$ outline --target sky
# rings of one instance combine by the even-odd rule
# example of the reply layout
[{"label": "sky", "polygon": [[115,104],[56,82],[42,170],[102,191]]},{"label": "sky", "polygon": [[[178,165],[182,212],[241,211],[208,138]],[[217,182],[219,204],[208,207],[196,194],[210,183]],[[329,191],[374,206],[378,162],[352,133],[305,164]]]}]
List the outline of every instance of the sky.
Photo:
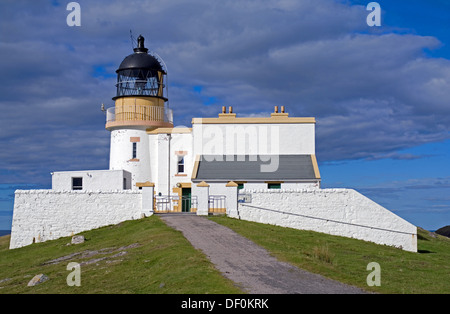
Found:
[{"label": "sky", "polygon": [[370,27],[367,23],[369,1],[321,0],[232,0],[78,1],[81,11],[81,26],[67,26],[67,0],[0,0],[0,67],[2,75],[0,87],[0,229],[11,229],[15,189],[51,188],[51,171],[109,169],[109,132],[104,128],[105,118],[100,106],[112,107],[116,76],[115,71],[124,57],[132,53],[130,30],[135,38],[141,34],[146,38],[146,47],[155,52],[165,61],[168,70],[169,104],[174,111],[174,126],[191,126],[192,117],[216,117],[222,106],[232,106],[238,116],[269,115],[275,105],[284,106],[291,116],[316,117],[316,152],[324,188],[350,188],[355,189],[415,225],[432,231],[450,224],[450,35],[450,2],[446,0],[395,0],[377,1],[381,8],[381,26]]}]

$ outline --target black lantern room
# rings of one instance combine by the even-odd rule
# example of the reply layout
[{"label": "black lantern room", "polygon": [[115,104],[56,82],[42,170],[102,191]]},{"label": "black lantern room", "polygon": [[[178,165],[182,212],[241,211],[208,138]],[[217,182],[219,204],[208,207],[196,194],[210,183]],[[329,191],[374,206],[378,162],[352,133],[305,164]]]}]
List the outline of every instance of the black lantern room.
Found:
[{"label": "black lantern room", "polygon": [[122,62],[116,72],[118,74],[116,88],[117,86],[117,93],[113,100],[114,100],[120,97],[137,96],[148,96],[161,98],[165,101],[167,101],[167,90],[165,91],[166,72],[158,59],[154,56],[148,53],[148,49],[144,47],[144,37],[140,35],[137,39],[138,44],[137,48],[134,48],[134,53],[126,57]]}]

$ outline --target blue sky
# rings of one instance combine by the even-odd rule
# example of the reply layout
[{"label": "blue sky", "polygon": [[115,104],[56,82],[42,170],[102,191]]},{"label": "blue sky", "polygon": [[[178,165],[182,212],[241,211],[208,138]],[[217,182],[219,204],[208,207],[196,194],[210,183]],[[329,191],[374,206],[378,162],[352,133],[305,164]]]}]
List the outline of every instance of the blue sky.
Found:
[{"label": "blue sky", "polygon": [[[324,177],[324,187],[352,187],[404,218],[419,226],[432,230],[450,224],[450,164],[450,140],[443,140],[410,147],[406,149],[398,150],[390,157],[371,160],[367,159],[326,162],[321,165],[322,176]],[[382,9],[382,27],[378,28],[382,32],[394,32],[400,34],[411,34],[436,37],[440,42],[438,49],[425,49],[424,53],[430,58],[441,58],[450,59],[450,2],[443,0],[424,1],[418,0],[410,1],[378,1]],[[354,4],[367,5],[370,1],[358,1],[350,1]],[[448,99],[445,103],[450,106]]]},{"label": "blue sky", "polygon": [[109,133],[104,128],[105,119],[99,105],[111,106],[115,88],[115,71],[123,58],[131,53],[130,28],[136,38],[141,33],[146,39],[146,45],[162,57],[168,68],[170,106],[174,111],[175,124],[189,126],[193,117],[216,116],[223,105],[232,106],[239,116],[271,113],[274,105],[283,105],[292,116],[316,116],[316,146],[323,188],[339,187],[354,188],[417,226],[432,230],[450,224],[450,103],[450,2],[442,0],[378,1],[382,9],[382,27],[368,27],[366,23],[368,1],[308,0],[253,1],[179,0],[135,1],[78,1],[81,7],[81,27],[69,27],[66,23],[68,1],[3,0],[0,4],[0,67],[4,73],[0,90],[0,124],[3,130],[0,135],[0,229],[10,229],[15,189],[51,188],[50,172],[64,170],[108,169]]}]

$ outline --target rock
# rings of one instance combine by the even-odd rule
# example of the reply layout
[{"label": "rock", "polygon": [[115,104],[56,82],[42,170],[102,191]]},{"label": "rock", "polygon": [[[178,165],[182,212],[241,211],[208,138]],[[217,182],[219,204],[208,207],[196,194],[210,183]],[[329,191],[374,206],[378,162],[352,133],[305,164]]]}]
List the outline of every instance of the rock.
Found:
[{"label": "rock", "polygon": [[48,280],[49,279],[46,275],[42,274],[41,274],[34,276],[29,282],[27,285],[28,286],[35,286]]},{"label": "rock", "polygon": [[73,236],[71,242],[71,244],[79,244],[84,243],[85,239],[86,238],[82,235],[76,235],[78,236]]}]

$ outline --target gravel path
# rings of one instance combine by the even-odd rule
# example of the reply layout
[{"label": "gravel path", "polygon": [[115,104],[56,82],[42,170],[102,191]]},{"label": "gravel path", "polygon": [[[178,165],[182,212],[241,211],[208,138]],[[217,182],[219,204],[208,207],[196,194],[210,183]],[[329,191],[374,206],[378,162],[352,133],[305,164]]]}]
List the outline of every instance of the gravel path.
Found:
[{"label": "gravel path", "polygon": [[160,214],[160,216],[167,225],[182,232],[195,248],[200,249],[225,276],[234,282],[247,293],[256,294],[326,294],[365,293],[361,289],[343,284],[297,268],[287,263],[281,262],[269,254],[266,250],[228,228],[214,222],[204,217],[193,215]]}]

